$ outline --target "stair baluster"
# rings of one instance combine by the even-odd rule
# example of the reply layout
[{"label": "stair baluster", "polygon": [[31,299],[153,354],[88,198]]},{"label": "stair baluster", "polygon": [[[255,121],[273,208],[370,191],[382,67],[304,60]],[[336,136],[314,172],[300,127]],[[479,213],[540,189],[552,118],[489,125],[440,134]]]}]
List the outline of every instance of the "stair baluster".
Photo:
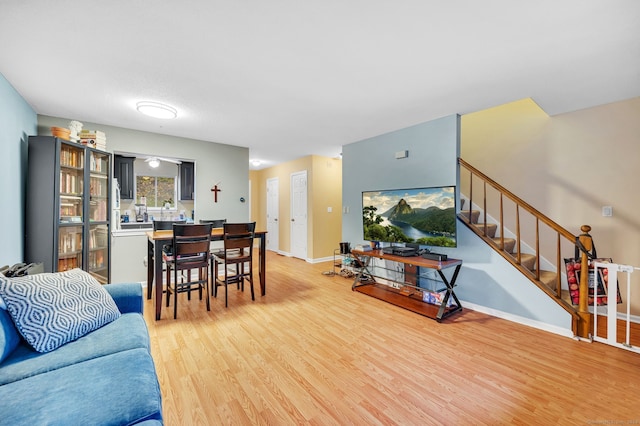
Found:
[{"label": "stair baluster", "polygon": [[[589,337],[591,328],[591,318],[586,305],[587,290],[581,286],[581,295],[585,295],[585,306],[574,307],[571,303],[567,292],[562,292],[562,278],[561,273],[564,269],[562,249],[574,251],[576,237],[568,231],[459,157],[458,161],[461,173],[461,193],[465,192],[469,194],[468,198],[469,206],[461,210],[458,218],[483,239],[568,312],[572,315],[572,327],[574,334],[584,337]],[[525,213],[533,218],[535,231],[532,237],[535,241],[532,248],[533,254],[523,252],[523,235],[524,225],[521,219]],[[508,217],[515,230],[514,238],[505,238],[505,230],[510,227],[505,226],[505,199],[514,204],[514,218]],[[494,204],[488,202],[488,188],[495,192],[497,197],[499,224],[487,223],[491,216],[489,212]],[[474,185],[481,180],[482,200],[482,223],[478,223],[480,212],[474,209]],[[555,253],[548,256],[543,256],[541,242],[544,237],[540,226],[544,224],[545,236],[550,232],[556,235],[555,244],[549,242],[542,245]],[[591,247],[591,238],[588,233],[592,228],[584,224],[581,228],[584,238],[589,240],[589,247]],[[542,259],[552,264],[555,271],[543,270],[541,264]],[[588,268],[588,260],[584,254],[582,261],[582,268]],[[469,177],[468,182],[462,179],[463,172],[467,172]],[[588,280],[588,273],[581,273],[581,279]],[[499,228],[499,237],[494,235]],[[543,240],[549,241],[548,237]]]}]

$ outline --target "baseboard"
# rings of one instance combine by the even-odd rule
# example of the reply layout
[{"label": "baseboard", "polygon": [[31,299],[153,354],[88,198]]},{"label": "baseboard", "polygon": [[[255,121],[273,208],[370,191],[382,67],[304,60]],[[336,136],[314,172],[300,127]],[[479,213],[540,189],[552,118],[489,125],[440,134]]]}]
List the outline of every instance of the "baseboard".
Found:
[{"label": "baseboard", "polygon": [[333,256],[329,256],[329,257],[314,259],[307,259],[307,262],[314,264],[316,263],[329,262],[334,260],[334,258]]},{"label": "baseboard", "polygon": [[575,337],[570,327],[566,329],[561,327],[523,317],[484,306],[461,300],[462,307],[469,309],[499,318],[534,328],[566,337],[573,338]]},{"label": "baseboard", "polygon": [[[605,306],[601,306],[597,308],[597,314],[600,316],[607,316],[607,307]],[[629,315],[629,321],[632,323],[640,323],[640,316],[634,315]],[[624,321],[626,321],[627,317],[626,313],[624,312],[617,312],[617,320]],[[589,305],[589,312],[593,314],[593,307]]]},{"label": "baseboard", "polygon": [[[308,263],[315,264],[315,263],[319,263],[333,261],[333,256],[328,257],[315,259],[309,258],[301,259]],[[291,253],[287,252],[279,251],[277,251],[278,254],[287,257],[294,257]]]}]

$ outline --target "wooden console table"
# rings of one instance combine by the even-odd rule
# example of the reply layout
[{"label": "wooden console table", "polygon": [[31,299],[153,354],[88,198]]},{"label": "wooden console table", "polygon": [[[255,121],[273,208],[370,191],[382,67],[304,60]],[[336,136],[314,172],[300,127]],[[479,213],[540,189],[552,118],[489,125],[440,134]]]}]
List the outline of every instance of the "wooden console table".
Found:
[{"label": "wooden console table", "polygon": [[[362,264],[352,286],[352,290],[357,291],[439,321],[456,312],[461,311],[462,307],[454,291],[456,280],[462,264],[462,260],[456,259],[449,259],[445,261],[436,261],[417,256],[406,257],[384,253],[380,250],[363,251],[359,250],[352,250],[351,252],[355,259]],[[383,267],[370,265],[373,258],[388,260],[402,264],[404,268],[402,280],[393,277],[383,276],[384,271],[392,271]],[[439,279],[423,278],[419,272],[419,268],[425,268],[436,271]],[[442,300],[438,303],[428,303],[423,299],[431,297],[435,299],[436,294]],[[450,280],[442,271],[453,268]],[[384,284],[376,281],[389,281],[392,284]]]}]

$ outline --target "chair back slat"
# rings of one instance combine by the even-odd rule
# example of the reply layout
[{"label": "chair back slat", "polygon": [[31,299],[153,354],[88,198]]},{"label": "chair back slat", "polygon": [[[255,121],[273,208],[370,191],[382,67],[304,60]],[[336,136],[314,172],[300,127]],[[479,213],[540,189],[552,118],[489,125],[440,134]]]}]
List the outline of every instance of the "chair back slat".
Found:
[{"label": "chair back slat", "polygon": [[227,221],[226,219],[217,219],[213,220],[200,220],[199,222],[202,224],[210,223],[212,226],[212,228],[223,228],[224,223],[228,222]]},{"label": "chair back slat", "polygon": [[204,253],[209,251],[209,246],[206,240],[199,241],[183,240],[177,240],[177,243],[175,247],[174,253],[179,256],[198,254]]},{"label": "chair back slat", "polygon": [[234,235],[251,233],[252,235],[255,231],[255,222],[251,222],[249,223],[224,223],[223,228],[225,235]]},{"label": "chair back slat", "polygon": [[198,239],[207,237],[210,238],[211,236],[211,224],[177,224],[173,225],[174,237],[179,240],[192,239]]},{"label": "chair back slat", "polygon": [[225,239],[225,249],[230,250],[234,249],[238,249],[251,248],[253,244],[253,236],[249,235],[249,236],[240,237],[236,237],[229,239]]},{"label": "chair back slat", "polygon": [[154,231],[163,230],[172,230],[174,224],[184,224],[187,222],[184,220],[170,221],[154,220],[153,223],[153,227]]}]

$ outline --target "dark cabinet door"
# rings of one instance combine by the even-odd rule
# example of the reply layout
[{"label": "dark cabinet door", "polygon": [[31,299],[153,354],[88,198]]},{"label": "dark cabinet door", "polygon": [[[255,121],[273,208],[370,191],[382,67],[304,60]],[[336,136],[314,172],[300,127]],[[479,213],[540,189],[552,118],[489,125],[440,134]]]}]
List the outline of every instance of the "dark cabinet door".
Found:
[{"label": "dark cabinet door", "polygon": [[179,166],[180,176],[180,200],[194,200],[194,162],[187,162],[183,161]]},{"label": "dark cabinet door", "polygon": [[114,177],[117,179],[120,186],[121,199],[134,199],[134,163],[135,157],[127,157],[118,155],[114,155]]}]

